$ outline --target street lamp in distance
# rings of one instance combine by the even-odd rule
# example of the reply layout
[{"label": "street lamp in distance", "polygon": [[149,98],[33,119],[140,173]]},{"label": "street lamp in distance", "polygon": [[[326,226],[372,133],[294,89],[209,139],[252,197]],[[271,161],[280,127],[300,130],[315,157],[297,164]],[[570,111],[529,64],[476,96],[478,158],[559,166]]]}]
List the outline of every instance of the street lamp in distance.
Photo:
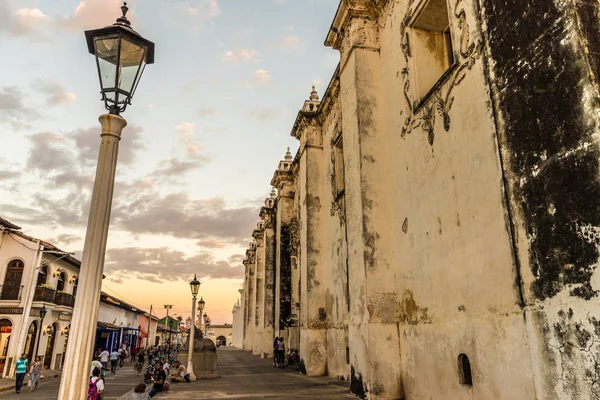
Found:
[{"label": "street lamp in distance", "polygon": [[[196,377],[193,370],[193,355],[194,349],[195,329],[195,325],[192,325],[190,329],[189,342],[188,356],[187,365],[187,370],[190,376],[190,380],[195,381]],[[189,282],[192,295],[192,321],[196,320],[195,319],[195,315],[196,299],[201,283],[202,282],[198,281],[195,273],[193,280]]]},{"label": "street lamp in distance", "polygon": [[47,311],[45,305],[43,305],[39,312],[40,314],[40,325],[38,330],[38,334],[37,341],[34,352],[33,353],[33,358],[32,362],[36,360],[38,349],[39,351],[39,345],[42,333],[42,331],[43,321],[47,313]]},{"label": "street lamp in distance", "polygon": [[205,305],[205,302],[202,297],[201,298],[198,303],[199,315],[198,319],[199,323],[199,328],[201,333],[203,334],[202,325],[202,316]]},{"label": "street lamp in distance", "polygon": [[146,65],[154,62],[154,44],[135,32],[126,16],[128,8],[125,2],[121,8],[122,14],[113,25],[85,32],[88,51],[95,56],[103,101],[109,113],[100,116],[99,120],[102,128],[100,149],[91,202],[79,277],[79,294],[76,298],[72,316],[71,331],[72,340],[67,349],[63,369],[70,372],[63,375],[59,389],[58,400],[77,400],[86,398],[102,282],[110,216],[112,204],[118,149],[122,131],[127,124],[126,120],[119,116],[130,103]]}]

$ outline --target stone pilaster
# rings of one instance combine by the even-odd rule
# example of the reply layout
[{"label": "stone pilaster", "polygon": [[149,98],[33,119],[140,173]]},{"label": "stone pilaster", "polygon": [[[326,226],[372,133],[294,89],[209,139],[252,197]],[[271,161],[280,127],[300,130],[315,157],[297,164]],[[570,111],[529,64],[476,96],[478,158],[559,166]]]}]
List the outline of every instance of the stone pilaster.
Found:
[{"label": "stone pilaster", "polygon": [[272,179],[271,184],[278,189],[278,195],[276,201],[275,229],[276,235],[275,276],[275,312],[274,331],[276,336],[283,336],[286,340],[288,347],[295,348],[291,346],[290,338],[287,329],[288,325],[294,324],[294,318],[292,315],[292,282],[291,259],[290,247],[291,245],[290,225],[293,218],[293,210],[294,182],[293,177],[290,171],[292,159],[289,148],[284,161],[281,161]]},{"label": "stone pilaster", "polygon": [[257,225],[257,229],[254,229],[253,236],[256,241],[256,263],[254,305],[254,315],[255,313],[254,325],[253,346],[252,351],[254,355],[259,355],[263,356],[264,350],[262,345],[264,324],[264,293],[265,271],[265,257],[264,234],[264,222],[260,221]]},{"label": "stone pilaster", "polygon": [[370,398],[401,398],[401,381],[398,370],[388,365],[400,365],[398,328],[395,320],[396,298],[395,276],[390,260],[392,255],[389,201],[386,174],[389,169],[385,157],[387,153],[382,104],[378,103],[381,85],[380,78],[379,39],[377,20],[377,7],[364,0],[341,3],[327,39],[326,44],[340,51],[340,75],[342,118],[342,129],[344,141],[345,194],[348,241],[349,286],[351,294],[349,335],[351,374],[351,390],[355,395],[365,396],[367,392]]},{"label": "stone pilaster", "polygon": [[252,242],[246,253],[248,265],[248,280],[246,302],[246,319],[247,317],[246,323],[245,344],[244,348],[249,351],[253,351],[255,325],[256,313],[255,314],[256,306],[256,243]]},{"label": "stone pilaster", "polygon": [[266,199],[265,205],[260,212],[260,216],[264,222],[263,242],[264,244],[264,290],[263,323],[263,328],[262,351],[264,356],[271,358],[274,356],[273,350],[275,315],[275,228],[275,193],[273,190],[271,198]]},{"label": "stone pilaster", "polygon": [[305,363],[307,375],[312,376],[318,376],[327,374],[326,335],[327,320],[326,309],[326,265],[322,261],[322,254],[321,250],[322,242],[321,215],[324,210],[321,204],[323,189],[323,170],[322,129],[316,117],[316,111],[319,104],[315,91],[310,101],[306,101],[302,111],[298,114],[292,135],[300,140],[299,178],[301,191],[299,201],[301,206],[299,218],[300,236],[300,355]]}]

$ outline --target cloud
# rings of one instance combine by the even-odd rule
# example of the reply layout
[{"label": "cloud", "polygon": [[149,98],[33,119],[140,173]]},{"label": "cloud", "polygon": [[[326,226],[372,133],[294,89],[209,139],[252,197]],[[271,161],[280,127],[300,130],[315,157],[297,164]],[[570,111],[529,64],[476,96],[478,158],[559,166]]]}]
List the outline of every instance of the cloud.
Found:
[{"label": "cloud", "polygon": [[30,172],[36,171],[45,175],[57,170],[66,170],[74,168],[71,155],[65,145],[66,141],[65,135],[49,132],[40,132],[27,137],[31,143],[29,154],[26,163],[26,170]]},{"label": "cloud", "polygon": [[224,248],[229,244],[224,242],[212,239],[204,239],[199,241],[198,240],[197,244],[199,247],[210,248]]},{"label": "cloud", "polygon": [[271,78],[270,74],[265,70],[263,69],[259,69],[255,71],[254,70],[253,76],[251,81],[247,80],[243,81],[242,84],[245,88],[250,89],[255,84],[265,84],[269,82]]},{"label": "cloud", "polygon": [[0,171],[0,181],[5,181],[16,180],[20,178],[22,174],[22,172],[18,171],[12,171],[2,170],[4,171]]},{"label": "cloud", "polygon": [[131,247],[127,248],[108,249],[106,255],[105,270],[107,275],[111,279],[136,278],[153,282],[176,281],[180,279],[186,279],[193,274],[198,274],[201,278],[218,279],[238,279],[243,278],[244,269],[240,266],[231,266],[227,261],[215,259],[210,252],[201,252],[190,256],[182,252],[163,247],[157,248],[139,248]]},{"label": "cloud", "polygon": [[264,108],[256,109],[250,111],[250,116],[253,118],[263,122],[268,121],[272,121],[276,119],[281,114],[281,110],[276,109],[272,108],[268,108]]},{"label": "cloud", "polygon": [[305,47],[306,43],[297,35],[287,35],[277,43],[278,47],[285,49],[291,49],[296,50]]},{"label": "cloud", "polygon": [[[94,29],[113,24],[117,18],[121,16],[121,12],[120,8],[122,5],[122,0],[80,0],[72,15],[58,21],[58,25],[74,31],[81,31],[90,29]],[[134,26],[136,21],[135,14],[129,3],[130,9],[126,17],[131,21]]]},{"label": "cloud", "polygon": [[269,74],[266,70],[261,69],[257,69],[254,74],[255,80],[256,81],[263,84],[268,82],[271,78]]},{"label": "cloud", "polygon": [[224,64],[230,64],[244,62],[259,62],[260,60],[259,58],[260,54],[257,50],[252,48],[242,49],[235,51],[230,50],[225,52],[225,54],[222,60]]},{"label": "cloud", "polygon": [[47,240],[51,243],[58,243],[67,246],[74,242],[81,241],[83,238],[77,235],[69,234],[61,234],[55,239],[53,239]]},{"label": "cloud", "polygon": [[202,162],[202,165],[210,159],[211,157],[200,152],[205,148],[196,142],[195,137],[196,136],[195,129],[195,123],[186,122],[182,122],[175,127],[175,131],[179,132],[178,141],[184,145],[186,149],[188,157],[194,160]]},{"label": "cloud", "polygon": [[[75,141],[75,146],[79,151],[78,157],[82,165],[95,166],[98,159],[99,150],[101,141],[101,132],[100,127],[89,127],[87,128],[81,128],[74,131],[68,136]],[[145,149],[144,143],[142,139],[142,135],[143,129],[136,125],[126,126],[122,133],[119,145],[119,151],[118,160],[119,164],[131,165],[135,162],[138,152]]]},{"label": "cloud", "polygon": [[212,24],[214,19],[221,15],[221,11],[218,0],[167,0],[168,6],[166,12],[177,27],[197,32]]},{"label": "cloud", "polygon": [[11,10],[7,2],[3,0],[0,5],[0,35],[4,34],[9,36],[18,37],[27,37],[37,39],[43,39],[45,38],[40,29],[50,24],[50,19],[38,8],[23,8],[15,10]]},{"label": "cloud", "polygon": [[198,115],[201,119],[202,118],[210,116],[217,114],[217,110],[214,108],[201,107],[198,111]]},{"label": "cloud", "polygon": [[154,171],[152,175],[158,178],[170,178],[175,179],[190,172],[200,168],[204,166],[208,162],[209,158],[205,156],[205,159],[199,159],[186,161],[173,158],[166,159],[161,161],[158,169]]},{"label": "cloud", "polygon": [[76,98],[75,94],[67,92],[62,86],[56,83],[46,80],[39,79],[34,81],[32,85],[34,88],[47,96],[46,101],[46,105],[51,106],[55,106],[72,103]]},{"label": "cloud", "polygon": [[29,127],[29,122],[33,119],[38,118],[39,114],[33,109],[25,105],[24,100],[25,96],[19,88],[14,86],[8,86],[6,87],[0,88],[0,123],[2,122],[7,123],[17,130]]},{"label": "cloud", "polygon": [[147,190],[139,192],[132,192],[128,197],[120,196],[116,202],[113,212],[115,224],[121,229],[125,230],[135,235],[145,234],[168,235],[180,238],[203,240],[216,240],[231,243],[240,243],[246,240],[249,234],[256,225],[257,216],[260,209],[260,203],[252,203],[236,207],[228,207],[224,200],[220,198],[216,198],[197,200],[190,199],[186,193],[176,193],[164,195],[154,190]]}]

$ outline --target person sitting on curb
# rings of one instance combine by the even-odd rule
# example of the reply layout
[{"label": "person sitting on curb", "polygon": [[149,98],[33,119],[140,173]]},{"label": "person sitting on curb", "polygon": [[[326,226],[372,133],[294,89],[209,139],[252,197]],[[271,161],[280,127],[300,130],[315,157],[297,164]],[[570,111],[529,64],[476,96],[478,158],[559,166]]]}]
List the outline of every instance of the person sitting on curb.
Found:
[{"label": "person sitting on curb", "polygon": [[186,381],[189,382],[189,378],[186,369],[179,361],[175,361],[174,364],[175,371],[174,373],[170,375],[171,380],[177,382],[182,382]]},{"label": "person sitting on curb", "polygon": [[146,393],[146,385],[143,383],[139,383],[134,389],[134,391],[130,393],[128,397],[126,397],[126,400],[147,400],[151,397]]}]

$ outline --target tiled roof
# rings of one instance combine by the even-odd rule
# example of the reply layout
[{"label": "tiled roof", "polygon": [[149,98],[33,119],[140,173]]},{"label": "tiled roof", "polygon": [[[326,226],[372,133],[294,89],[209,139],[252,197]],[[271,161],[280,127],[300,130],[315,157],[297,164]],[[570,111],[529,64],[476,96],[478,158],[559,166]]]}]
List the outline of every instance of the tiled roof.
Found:
[{"label": "tiled roof", "polygon": [[22,228],[18,226],[1,217],[0,218],[0,226],[6,227],[6,228],[18,230]]}]

